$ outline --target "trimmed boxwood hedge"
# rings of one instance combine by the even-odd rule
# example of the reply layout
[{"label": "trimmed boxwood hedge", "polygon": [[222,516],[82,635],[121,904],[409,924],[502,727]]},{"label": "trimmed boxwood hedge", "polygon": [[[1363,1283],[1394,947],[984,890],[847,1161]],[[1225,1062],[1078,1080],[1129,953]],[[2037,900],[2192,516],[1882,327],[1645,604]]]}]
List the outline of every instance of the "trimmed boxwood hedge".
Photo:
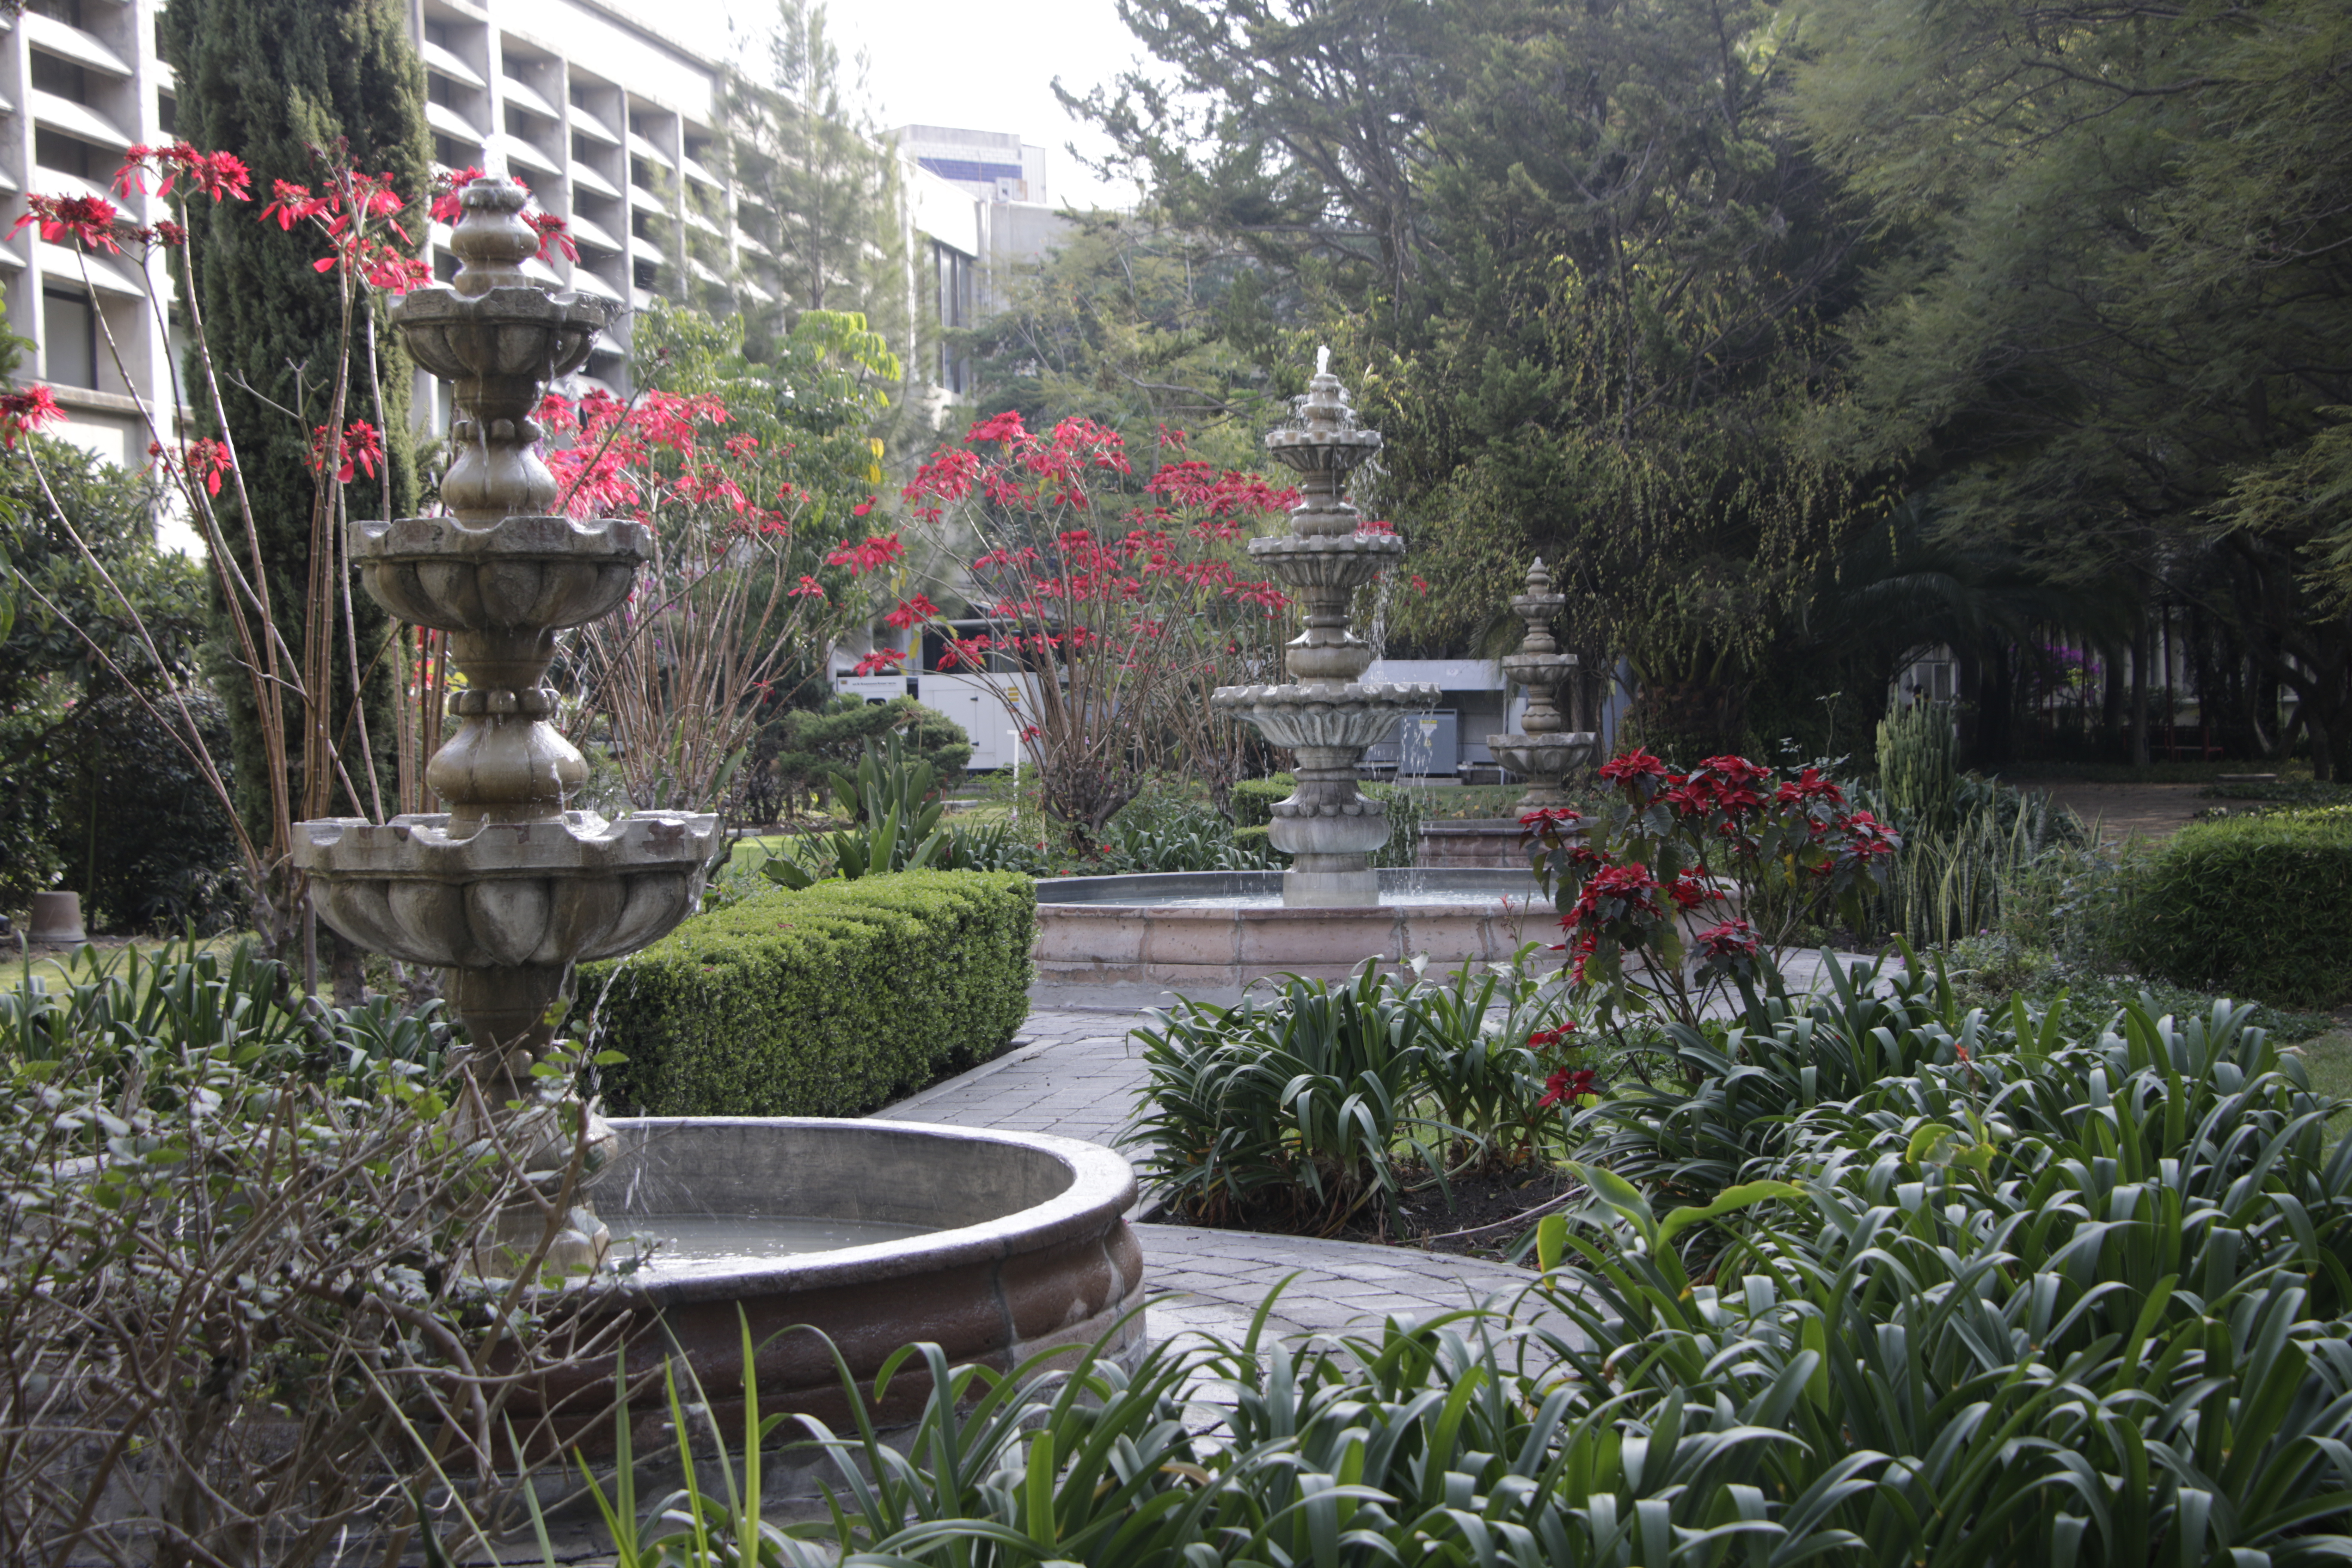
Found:
[{"label": "trimmed boxwood hedge", "polygon": [[2137,878],[2125,934],[2127,954],[2141,972],[2187,986],[2292,1007],[2331,1007],[2352,996],[2352,948],[2345,941],[2346,914],[2352,910],[2352,806],[2189,823],[2158,851]]},{"label": "trimmed boxwood hedge", "polygon": [[601,1090],[612,1114],[854,1116],[869,1111],[943,1072],[987,1060],[1005,1048],[1027,1013],[1035,900],[1032,880],[1017,872],[920,871],[758,892],[728,909],[690,919],[663,941],[631,957],[581,966],[577,996],[592,1007],[596,1043],[628,1058],[602,1071]]}]

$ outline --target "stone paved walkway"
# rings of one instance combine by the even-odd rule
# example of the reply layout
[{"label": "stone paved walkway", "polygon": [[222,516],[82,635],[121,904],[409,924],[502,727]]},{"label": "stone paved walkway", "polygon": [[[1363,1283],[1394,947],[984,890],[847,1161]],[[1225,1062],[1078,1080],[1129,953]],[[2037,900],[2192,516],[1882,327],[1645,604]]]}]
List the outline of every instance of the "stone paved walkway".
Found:
[{"label": "stone paved walkway", "polygon": [[[1321,1335],[1370,1326],[1392,1314],[1420,1319],[1524,1290],[1533,1277],[1525,1270],[1480,1259],[1365,1244],[1149,1224],[1137,1227],[1154,1295],[1152,1330],[1156,1338],[1192,1331],[1238,1339],[1267,1293],[1291,1275],[1269,1326],[1285,1337]],[[1114,1144],[1129,1119],[1144,1068],[1128,1033],[1142,1018],[1138,1012],[1035,1008],[1007,1055],[877,1112],[881,1118],[1048,1133]]]}]

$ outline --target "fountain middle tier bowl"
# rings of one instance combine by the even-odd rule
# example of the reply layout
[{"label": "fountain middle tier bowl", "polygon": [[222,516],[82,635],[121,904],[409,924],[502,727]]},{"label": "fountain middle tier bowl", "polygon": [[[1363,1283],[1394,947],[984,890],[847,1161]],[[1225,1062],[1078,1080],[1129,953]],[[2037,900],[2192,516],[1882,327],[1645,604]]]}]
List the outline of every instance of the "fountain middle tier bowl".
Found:
[{"label": "fountain middle tier bowl", "polygon": [[1404,715],[1434,710],[1441,695],[1434,683],[1406,683],[1294,684],[1219,688],[1211,696],[1215,710],[1256,727],[1271,744],[1290,747],[1367,748],[1393,738],[1398,722]]},{"label": "fountain middle tier bowl", "polygon": [[1425,953],[1433,978],[1467,963],[1507,961],[1523,942],[1553,940],[1557,918],[1529,872],[1506,869],[1389,869],[1380,870],[1381,903],[1368,907],[1285,907],[1282,872],[1215,872],[1051,879],[1039,880],[1033,997],[1044,1005],[1145,1005],[1171,991],[1201,1000],[1232,1002],[1250,984],[1288,973],[1328,981],[1344,980],[1369,957],[1393,970]]},{"label": "fountain middle tier bowl", "polygon": [[[979,1363],[1007,1372],[1038,1352],[1089,1344],[1109,1333],[1113,1353],[1139,1352],[1143,1341],[1142,1298],[1143,1254],[1124,1216],[1138,1194],[1131,1165],[1110,1148],[1054,1136],[887,1121],[813,1118],[622,1118],[614,1120],[617,1152],[592,1193],[622,1257],[632,1236],[693,1232],[694,1251],[667,1258],[657,1247],[646,1266],[625,1279],[618,1305],[660,1322],[630,1353],[634,1372],[675,1351],[690,1361],[723,1431],[740,1431],[743,1327],[751,1328],[761,1411],[808,1413],[844,1431],[850,1420],[832,1351],[868,1391],[883,1360],[910,1342],[938,1342],[953,1365]],[[875,1414],[884,1426],[900,1426],[919,1415],[929,1384],[918,1359],[895,1377]],[[644,1417],[665,1417],[658,1378]],[[590,1375],[609,1388],[611,1367]]]},{"label": "fountain middle tier bowl", "polygon": [[641,812],[611,823],[593,813],[572,811],[549,821],[485,824],[470,835],[452,837],[446,815],[411,815],[378,826],[361,819],[326,819],[296,824],[293,860],[319,884],[320,916],[362,946],[406,962],[446,967],[543,966],[630,952],[667,933],[697,907],[719,830],[716,816]]},{"label": "fountain middle tier bowl", "polygon": [[350,533],[351,552],[369,593],[394,616],[415,624],[458,633],[520,627],[535,629],[571,627],[608,616],[627,598],[638,567],[651,553],[651,532],[644,525],[616,519],[578,522],[562,516],[511,516],[480,527],[440,517],[354,521]]}]

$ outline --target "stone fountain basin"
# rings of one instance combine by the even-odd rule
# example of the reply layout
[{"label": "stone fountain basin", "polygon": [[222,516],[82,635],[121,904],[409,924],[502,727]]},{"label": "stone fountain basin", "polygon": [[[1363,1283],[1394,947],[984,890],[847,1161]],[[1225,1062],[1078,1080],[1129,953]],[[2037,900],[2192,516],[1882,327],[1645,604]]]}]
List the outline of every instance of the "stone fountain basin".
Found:
[{"label": "stone fountain basin", "polygon": [[1327,981],[1345,980],[1369,957],[1394,969],[1423,953],[1434,976],[1465,963],[1508,960],[1522,942],[1555,941],[1557,917],[1526,870],[1387,868],[1380,871],[1382,902],[1378,907],[1286,908],[1282,905],[1283,874],[1277,871],[1179,873],[1039,879],[1038,900],[1033,994],[1055,1005],[1146,1005],[1171,991],[1200,1000],[1232,1002],[1252,983],[1287,973]]},{"label": "stone fountain basin", "polygon": [[[1114,1352],[1139,1353],[1143,1342],[1141,1249],[1124,1216],[1138,1196],[1133,1171],[1124,1156],[1099,1145],[1058,1137],[891,1121],[802,1118],[616,1118],[616,1155],[592,1189],[598,1213],[617,1237],[650,1215],[816,1216],[843,1222],[935,1226],[923,1234],[829,1251],[656,1264],[625,1279],[621,1303],[658,1321],[631,1350],[633,1371],[681,1354],[699,1380],[722,1431],[740,1431],[743,1324],[751,1331],[761,1412],[806,1412],[844,1431],[852,1421],[832,1352],[836,1349],[866,1389],[884,1361],[908,1343],[939,1342],[951,1363],[1010,1370],[1038,1352],[1089,1344],[1116,1330]],[[919,1361],[893,1378],[887,1397],[871,1406],[879,1425],[898,1426],[917,1418],[930,1386]],[[644,1453],[667,1417],[658,1388],[633,1412]],[[610,1441],[608,1422],[579,1434],[592,1445]]]}]

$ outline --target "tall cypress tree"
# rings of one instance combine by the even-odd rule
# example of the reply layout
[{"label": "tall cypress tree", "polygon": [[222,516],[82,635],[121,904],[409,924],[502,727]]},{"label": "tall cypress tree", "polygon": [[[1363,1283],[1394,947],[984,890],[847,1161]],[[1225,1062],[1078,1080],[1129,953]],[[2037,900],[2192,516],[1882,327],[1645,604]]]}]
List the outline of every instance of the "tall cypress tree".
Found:
[{"label": "tall cypress tree", "polygon": [[[313,269],[326,245],[314,227],[256,221],[274,180],[320,187],[329,156],[347,155],[357,171],[389,174],[404,203],[402,226],[421,242],[429,202],[430,159],[423,69],[407,31],[407,7],[392,0],[175,0],[165,13],[165,47],[178,71],[178,134],[204,150],[236,153],[250,166],[257,203],[213,205],[196,247],[198,300],[268,576],[270,614],[300,669],[310,582],[314,479],[309,461],[312,427],[327,423],[343,323],[335,279]],[[258,843],[271,840],[265,756],[253,689],[224,630],[215,679],[230,714],[239,806]],[[396,628],[369,597],[354,589],[352,599],[367,722],[385,807],[394,810],[393,678],[400,661],[379,655]],[[411,362],[378,320],[378,365],[393,516],[416,510],[415,445],[409,424]],[[349,657],[338,647],[327,700],[347,770],[368,808],[372,801],[350,712]],[[362,320],[355,323],[346,419],[375,419]],[[352,516],[373,516],[382,506],[379,484],[363,479],[348,492]],[[304,726],[288,703],[289,766],[299,781]],[[331,812],[352,809],[339,782]],[[243,520],[222,519],[236,539]]]}]

